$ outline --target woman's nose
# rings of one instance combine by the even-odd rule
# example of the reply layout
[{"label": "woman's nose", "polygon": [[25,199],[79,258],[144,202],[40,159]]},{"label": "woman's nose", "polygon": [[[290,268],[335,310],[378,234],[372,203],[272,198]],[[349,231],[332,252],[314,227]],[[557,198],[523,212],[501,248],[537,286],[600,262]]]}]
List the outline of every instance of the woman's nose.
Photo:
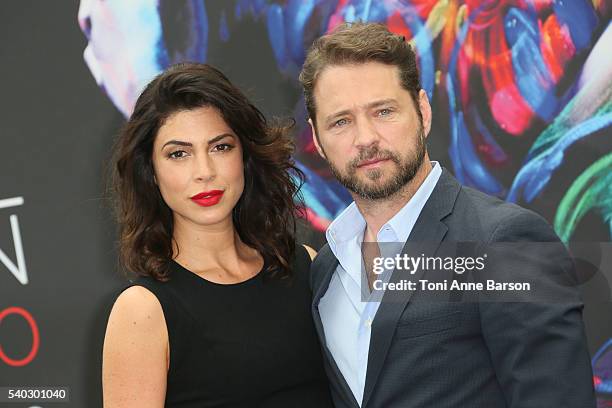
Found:
[{"label": "woman's nose", "polygon": [[196,165],[195,172],[195,179],[198,181],[210,181],[214,179],[216,175],[216,172],[214,162],[208,155],[204,155],[204,156],[195,161]]}]

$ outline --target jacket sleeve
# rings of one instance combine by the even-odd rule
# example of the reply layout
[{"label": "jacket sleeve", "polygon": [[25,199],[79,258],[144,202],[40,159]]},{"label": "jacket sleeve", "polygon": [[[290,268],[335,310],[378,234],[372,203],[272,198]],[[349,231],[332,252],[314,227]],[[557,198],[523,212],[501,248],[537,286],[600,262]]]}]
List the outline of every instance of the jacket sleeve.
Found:
[{"label": "jacket sleeve", "polygon": [[[578,290],[574,265],[567,251],[550,226],[541,216],[529,211],[516,211],[497,225],[489,238],[489,244],[524,243],[520,256],[505,258],[496,265],[496,275],[508,277],[517,276],[529,276],[540,295],[510,301],[502,297],[479,303],[482,332],[508,407],[517,408],[563,407],[574,408],[596,407],[593,384],[593,377],[582,318],[583,305]],[[535,257],[525,256],[524,251],[532,252]],[[547,299],[537,298],[543,293],[547,294]]]}]

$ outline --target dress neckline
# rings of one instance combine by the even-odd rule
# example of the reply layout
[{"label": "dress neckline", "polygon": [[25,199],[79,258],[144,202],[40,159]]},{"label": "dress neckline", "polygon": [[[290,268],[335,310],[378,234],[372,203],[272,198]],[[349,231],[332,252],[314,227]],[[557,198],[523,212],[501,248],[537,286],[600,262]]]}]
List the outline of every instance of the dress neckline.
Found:
[{"label": "dress neckline", "polygon": [[193,272],[186,268],[175,260],[173,258],[171,261],[174,266],[179,270],[186,273],[196,279],[202,282],[213,285],[223,287],[235,287],[249,284],[256,281],[262,274],[262,273],[265,268],[265,264],[256,274],[249,278],[245,280],[239,282],[231,283],[222,283],[214,282],[203,277]]}]

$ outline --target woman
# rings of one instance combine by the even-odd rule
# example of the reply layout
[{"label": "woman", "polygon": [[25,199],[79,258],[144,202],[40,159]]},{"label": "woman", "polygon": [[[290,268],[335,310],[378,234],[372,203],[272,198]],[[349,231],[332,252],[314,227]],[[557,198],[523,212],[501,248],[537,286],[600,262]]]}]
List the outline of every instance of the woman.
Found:
[{"label": "woman", "polygon": [[328,389],[323,373],[320,350],[310,313],[310,294],[307,275],[311,258],[304,247],[294,245],[296,207],[293,199],[298,189],[289,172],[299,173],[291,161],[292,146],[286,128],[269,127],[261,113],[217,69],[205,64],[176,64],[147,85],[116,145],[112,184],[117,201],[121,259],[125,268],[141,276],[117,298],[109,318],[103,351],[103,390],[105,407],[331,407]]}]

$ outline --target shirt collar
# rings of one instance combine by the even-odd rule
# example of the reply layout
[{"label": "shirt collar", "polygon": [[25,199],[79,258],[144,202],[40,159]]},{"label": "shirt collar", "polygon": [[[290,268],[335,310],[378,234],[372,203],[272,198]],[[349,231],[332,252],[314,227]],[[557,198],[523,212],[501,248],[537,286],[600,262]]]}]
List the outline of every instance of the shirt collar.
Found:
[{"label": "shirt collar", "polygon": [[337,246],[356,238],[362,237],[366,224],[365,220],[353,201],[346,209],[342,211],[339,215],[329,226],[326,231],[326,238],[333,252],[337,255]]},{"label": "shirt collar", "polygon": [[[396,242],[406,242],[421,212],[439,179],[442,172],[441,167],[436,161],[431,161],[432,169],[426,178],[410,200],[385,224],[381,227],[381,231],[388,227],[395,235]],[[380,230],[378,235],[380,239]]]}]

